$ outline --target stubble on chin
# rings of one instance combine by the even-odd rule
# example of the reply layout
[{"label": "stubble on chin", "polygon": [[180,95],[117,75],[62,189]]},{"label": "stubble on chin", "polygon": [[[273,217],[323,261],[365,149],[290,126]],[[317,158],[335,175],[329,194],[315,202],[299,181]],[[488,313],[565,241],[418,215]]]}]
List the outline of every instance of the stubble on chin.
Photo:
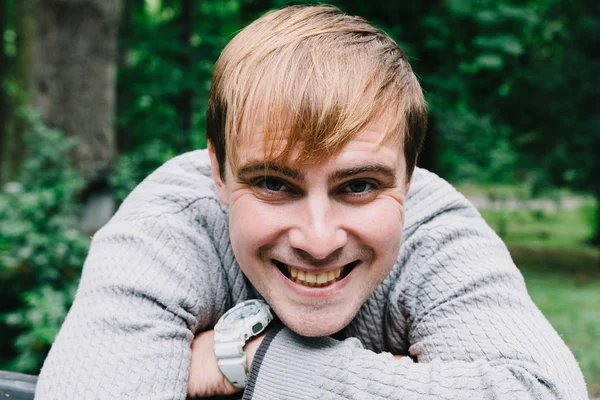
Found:
[{"label": "stubble on chin", "polygon": [[340,331],[350,324],[356,313],[349,313],[342,315],[339,313],[333,313],[336,315],[331,315],[331,313],[307,314],[304,313],[299,315],[292,312],[288,313],[283,312],[278,315],[282,323],[287,327],[299,335],[307,337],[324,337],[332,335]]},{"label": "stubble on chin", "polygon": [[299,335],[307,337],[322,337],[332,335],[340,331],[350,324],[360,309],[361,304],[336,304],[326,299],[320,300],[317,304],[314,301],[307,304],[290,304],[286,302],[290,299],[282,298],[280,302],[271,297],[269,292],[268,296],[263,296],[274,312],[284,325]]}]

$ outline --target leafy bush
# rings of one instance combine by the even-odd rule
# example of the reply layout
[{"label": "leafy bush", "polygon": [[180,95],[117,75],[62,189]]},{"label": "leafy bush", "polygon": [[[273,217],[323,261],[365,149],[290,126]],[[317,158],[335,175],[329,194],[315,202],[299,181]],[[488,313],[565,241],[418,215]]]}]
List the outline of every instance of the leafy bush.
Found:
[{"label": "leafy bush", "polygon": [[110,179],[111,186],[114,190],[117,200],[121,203],[125,198],[143,179],[160,166],[177,154],[174,148],[159,140],[155,140],[140,146],[134,151],[121,155],[119,158],[117,169]]},{"label": "leafy bush", "polygon": [[89,240],[77,230],[77,193],[82,189],[83,181],[72,165],[70,155],[77,142],[57,131],[46,127],[36,117],[32,117],[30,123],[31,128],[27,138],[28,156],[23,165],[18,182],[8,182],[0,193],[0,284],[3,289],[0,295],[0,329],[3,333],[0,340],[0,369],[34,373],[38,371],[73,299],[81,268],[89,246]]},{"label": "leafy bush", "polygon": [[440,106],[437,114],[439,121],[439,127],[442,134],[439,140],[441,149],[439,163],[440,173],[454,183],[476,182],[483,183],[514,183],[516,166],[518,156],[509,140],[510,128],[499,126],[493,122],[489,116],[481,116],[471,110],[452,108],[448,106],[444,109]]}]

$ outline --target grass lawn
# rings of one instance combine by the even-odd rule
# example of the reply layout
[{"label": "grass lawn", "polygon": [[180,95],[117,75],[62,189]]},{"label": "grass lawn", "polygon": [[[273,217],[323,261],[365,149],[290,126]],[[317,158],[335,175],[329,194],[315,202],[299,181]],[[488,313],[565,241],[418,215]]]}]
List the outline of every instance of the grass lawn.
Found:
[{"label": "grass lawn", "polygon": [[587,200],[580,208],[572,210],[535,211],[527,210],[504,211],[500,210],[483,210],[482,214],[486,220],[503,239],[509,245],[523,245],[535,248],[539,248],[580,250],[585,252],[594,251],[585,243],[593,236],[596,205],[591,200]]},{"label": "grass lawn", "polygon": [[523,274],[531,297],[566,343],[574,354],[584,374],[590,397],[600,397],[600,271],[585,270],[574,272],[569,268],[562,270],[555,268],[545,268],[544,264],[554,264],[545,262],[545,258],[528,257],[523,255],[524,249],[518,249],[514,257],[516,262]]},{"label": "grass lawn", "polygon": [[[600,249],[590,247],[586,244],[593,234],[597,204],[591,199],[586,199],[578,209],[537,211],[523,209],[517,210],[481,210],[482,214],[486,220],[506,242],[517,265],[523,274],[531,297],[566,343],[577,359],[585,377],[590,397],[600,397]],[[521,187],[484,187],[471,186],[458,189],[468,196],[485,194],[493,198],[526,198],[526,190]]]}]

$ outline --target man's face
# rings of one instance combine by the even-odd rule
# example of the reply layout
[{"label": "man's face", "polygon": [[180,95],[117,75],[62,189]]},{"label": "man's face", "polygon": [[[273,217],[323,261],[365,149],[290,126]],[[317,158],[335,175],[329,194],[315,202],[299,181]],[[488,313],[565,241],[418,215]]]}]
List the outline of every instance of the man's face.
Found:
[{"label": "man's face", "polygon": [[383,134],[376,121],[345,145],[341,151],[320,163],[297,165],[293,159],[283,165],[275,165],[264,172],[262,133],[257,133],[251,142],[238,146],[239,167],[234,175],[228,166],[225,182],[219,177],[215,154],[211,151],[213,174],[223,203],[230,207],[230,237],[235,256],[244,273],[287,327],[304,336],[327,336],[344,328],[358,312],[361,306],[391,270],[399,251],[404,220],[404,201],[407,190],[403,152],[398,144],[377,142]]}]

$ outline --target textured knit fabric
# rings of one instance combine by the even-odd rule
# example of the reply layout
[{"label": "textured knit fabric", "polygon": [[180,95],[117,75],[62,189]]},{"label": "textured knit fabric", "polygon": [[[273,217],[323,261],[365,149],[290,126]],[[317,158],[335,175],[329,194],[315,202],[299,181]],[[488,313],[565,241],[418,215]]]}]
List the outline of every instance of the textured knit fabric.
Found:
[{"label": "textured knit fabric", "polygon": [[[303,338],[283,327],[261,349],[261,360],[252,379],[252,399],[587,399],[586,386],[574,357],[528,296],[524,282],[504,245],[465,198],[436,175],[417,168],[406,204],[406,219],[402,247],[393,270],[363,306],[351,324],[334,338]],[[36,393],[36,399],[184,399],[186,394],[191,342],[194,332],[212,329],[218,318],[234,304],[255,296],[255,291],[237,266],[229,240],[227,210],[220,205],[210,173],[207,151],[197,151],[177,157],[158,169],[133,191],[110,222],[94,236],[76,299],[42,369]],[[392,354],[413,356],[395,360]]]}]

